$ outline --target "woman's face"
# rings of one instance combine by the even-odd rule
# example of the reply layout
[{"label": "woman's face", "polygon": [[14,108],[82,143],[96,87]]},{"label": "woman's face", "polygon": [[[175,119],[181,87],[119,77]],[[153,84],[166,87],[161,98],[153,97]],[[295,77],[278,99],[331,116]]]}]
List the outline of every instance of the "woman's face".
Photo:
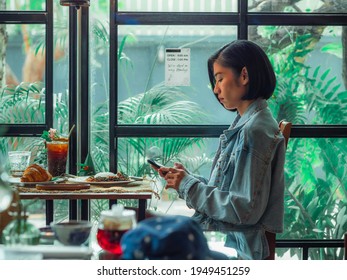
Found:
[{"label": "woman's face", "polygon": [[242,100],[242,98],[246,93],[248,89],[248,85],[249,81],[248,74],[246,68],[242,69],[240,76],[235,75],[235,73],[229,68],[224,67],[216,62],[213,64],[213,68],[215,80],[215,85],[214,92],[219,100],[223,105],[226,109],[232,110],[236,109],[241,116],[243,114],[252,101],[248,100]]}]

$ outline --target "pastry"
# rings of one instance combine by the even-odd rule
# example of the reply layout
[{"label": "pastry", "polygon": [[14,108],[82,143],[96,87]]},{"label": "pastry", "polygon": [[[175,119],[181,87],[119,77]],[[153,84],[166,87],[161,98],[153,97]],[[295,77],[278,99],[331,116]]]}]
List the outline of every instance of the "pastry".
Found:
[{"label": "pastry", "polygon": [[49,181],[52,179],[52,175],[46,170],[40,166],[36,164],[31,164],[33,165],[29,165],[25,170],[22,177],[21,178],[21,182],[42,182]]}]

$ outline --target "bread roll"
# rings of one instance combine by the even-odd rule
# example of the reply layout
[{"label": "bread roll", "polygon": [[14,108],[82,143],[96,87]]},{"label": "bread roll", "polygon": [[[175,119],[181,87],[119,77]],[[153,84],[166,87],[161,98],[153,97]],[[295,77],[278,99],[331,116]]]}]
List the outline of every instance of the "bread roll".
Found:
[{"label": "bread roll", "polygon": [[21,182],[42,182],[49,181],[52,179],[52,175],[46,170],[40,166],[36,164],[31,164],[33,165],[29,165],[24,172],[22,177],[21,178]]}]

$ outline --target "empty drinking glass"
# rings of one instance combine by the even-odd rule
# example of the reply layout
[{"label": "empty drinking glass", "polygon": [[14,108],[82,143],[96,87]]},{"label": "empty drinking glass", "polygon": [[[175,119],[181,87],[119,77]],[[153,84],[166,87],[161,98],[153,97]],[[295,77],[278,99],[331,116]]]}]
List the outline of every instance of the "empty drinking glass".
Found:
[{"label": "empty drinking glass", "polygon": [[21,177],[23,174],[25,170],[29,165],[30,161],[31,153],[30,151],[10,151],[9,153],[8,151],[8,156],[10,167],[10,172],[13,177]]}]

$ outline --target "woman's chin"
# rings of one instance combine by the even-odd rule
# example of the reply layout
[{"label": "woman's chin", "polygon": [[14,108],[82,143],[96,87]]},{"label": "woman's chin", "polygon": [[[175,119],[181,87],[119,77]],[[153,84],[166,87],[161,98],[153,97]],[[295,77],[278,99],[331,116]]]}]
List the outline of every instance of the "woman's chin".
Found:
[{"label": "woman's chin", "polygon": [[225,106],[223,107],[229,111],[236,112],[237,110],[237,108],[230,106],[228,106],[224,104],[221,105]]}]

